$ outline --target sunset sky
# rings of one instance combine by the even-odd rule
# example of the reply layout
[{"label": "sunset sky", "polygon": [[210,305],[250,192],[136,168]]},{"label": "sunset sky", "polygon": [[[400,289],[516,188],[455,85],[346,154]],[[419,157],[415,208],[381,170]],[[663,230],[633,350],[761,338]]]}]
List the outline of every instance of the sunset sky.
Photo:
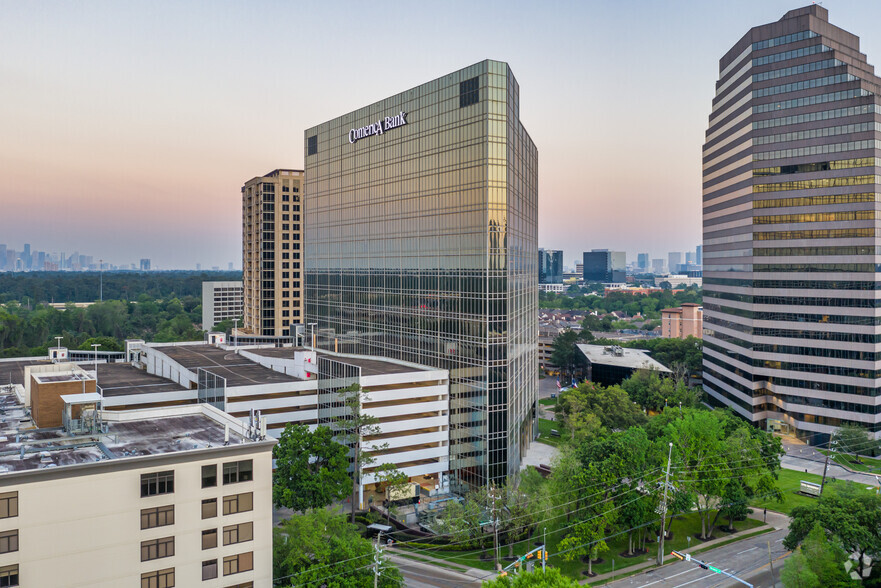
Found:
[{"label": "sunset sky", "polygon": [[[162,269],[241,265],[240,188],[246,180],[276,168],[303,168],[303,129],[486,58],[508,61],[521,86],[521,119],[539,148],[539,246],[565,250],[565,264],[570,267],[583,250],[606,248],[663,257],[671,250],[692,250],[700,241],[700,153],[720,58],[750,27],[777,20],[788,10],[804,5],[780,0],[545,2],[196,2],[26,2],[0,1],[0,242],[19,250],[26,241],[39,250],[86,253],[125,265],[145,256]],[[861,37],[861,48],[873,65],[881,58],[881,1],[825,1],[831,22]]]}]

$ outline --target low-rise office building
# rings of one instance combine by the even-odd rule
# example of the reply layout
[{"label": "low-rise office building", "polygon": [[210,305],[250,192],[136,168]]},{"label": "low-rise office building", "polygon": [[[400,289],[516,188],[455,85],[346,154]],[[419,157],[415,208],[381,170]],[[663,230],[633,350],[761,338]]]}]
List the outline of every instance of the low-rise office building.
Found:
[{"label": "low-rise office building", "polygon": [[587,380],[606,386],[619,384],[638,370],[654,370],[662,374],[670,374],[671,370],[652,358],[643,350],[610,346],[582,344],[576,345],[587,360]]},{"label": "low-rise office building", "polygon": [[[32,417],[34,407],[26,402],[23,384],[8,384],[0,388],[0,524],[0,586],[36,586],[155,587],[186,586],[268,588],[272,585],[271,451],[275,442],[254,425],[248,426],[208,404],[117,412],[103,410],[101,395],[95,392],[60,394],[59,427],[41,427]],[[30,374],[32,401],[44,393],[56,398],[52,385],[96,385],[93,375],[72,364],[56,364],[56,370]]]}]

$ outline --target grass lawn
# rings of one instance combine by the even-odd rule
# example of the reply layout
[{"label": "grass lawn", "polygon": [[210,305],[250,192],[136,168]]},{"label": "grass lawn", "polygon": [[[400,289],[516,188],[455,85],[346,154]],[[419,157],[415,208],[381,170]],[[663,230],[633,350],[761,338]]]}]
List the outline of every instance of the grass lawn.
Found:
[{"label": "grass lawn", "polygon": [[[802,506],[812,504],[818,499],[796,493],[800,488],[800,484],[802,480],[819,484],[822,480],[822,476],[793,470],[783,469],[779,471],[778,486],[784,494],[784,502],[780,503],[772,499],[758,500],[749,503],[754,508],[765,508],[789,514],[795,506]],[[847,482],[841,481],[830,482],[829,477],[823,492],[834,492]],[[865,492],[871,492],[862,485],[856,485],[859,489]]]},{"label": "grass lawn", "polygon": [[[877,473],[881,472],[881,459],[864,457],[860,458],[861,463],[856,463],[856,456],[839,453],[834,453],[832,460],[840,465],[846,466],[855,471],[871,473]],[[826,456],[831,453],[827,450],[817,450]]]},{"label": "grass lawn", "polygon": [[[652,543],[647,543],[648,553],[629,558],[621,557],[620,553],[625,552],[627,548],[627,535],[621,535],[607,540],[609,549],[598,556],[604,561],[592,564],[594,573],[612,572],[613,568],[618,570],[642,562],[655,559],[657,554],[657,544],[652,536]],[[673,519],[672,527],[673,539],[665,541],[665,552],[669,555],[670,550],[687,548],[702,543],[693,535],[700,534],[700,520],[696,512]],[[490,571],[494,569],[493,562],[481,560],[480,556],[485,552],[492,553],[491,545],[485,550],[459,551],[445,551],[432,549],[424,551],[424,555],[448,561],[454,564]],[[586,578],[582,571],[588,570],[580,555],[569,562],[554,554],[558,544],[567,531],[553,532],[549,528],[547,536],[550,555],[548,563],[553,566],[559,567],[564,574],[580,580]],[[763,525],[760,521],[748,519],[734,523],[736,530],[743,531]],[[518,544],[515,550],[515,555],[521,555],[533,547],[534,541]],[[720,521],[714,533],[714,538],[721,538],[731,535],[720,530],[718,526],[723,526],[728,523]],[[508,547],[502,547],[501,552],[503,557],[508,555]],[[405,548],[399,545],[399,553],[406,554]],[[541,530],[534,536],[536,540],[541,538]],[[421,549],[416,548],[414,554],[417,558]],[[505,561],[504,566],[511,562]],[[687,540],[692,535],[691,542]]]},{"label": "grass lawn", "polygon": [[[614,569],[619,569],[647,561],[656,559],[658,547],[652,536],[652,543],[647,543],[648,553],[624,559],[620,554],[626,552],[628,540],[626,534],[607,540],[609,549],[598,555],[604,562],[592,564],[593,573],[600,574],[610,572]],[[700,519],[697,513],[690,513],[674,519],[671,528],[674,538],[665,541],[664,548],[668,557],[671,550],[685,549],[690,546],[698,546],[701,542],[694,536],[700,533]],[[587,570],[587,564],[579,557],[571,561],[566,561],[561,557],[554,557],[556,542],[562,538],[555,535],[554,541],[550,541],[550,554],[549,563],[560,568],[563,573],[573,578],[584,579],[588,577],[581,573]],[[735,528],[738,532],[761,526],[763,522],[750,519],[735,522]],[[727,526],[727,521],[719,521],[713,535],[714,538],[722,538],[731,534],[720,531],[719,526]],[[690,544],[687,537],[691,537]]]},{"label": "grass lawn", "polygon": [[543,443],[557,447],[561,445],[561,437],[551,436],[551,430],[556,428],[559,432],[559,424],[555,421],[547,419],[538,419],[540,436],[538,440]]},{"label": "grass lawn", "polygon": [[543,405],[544,406],[553,406],[557,404],[557,399],[555,398],[544,398],[539,400],[539,404]]}]

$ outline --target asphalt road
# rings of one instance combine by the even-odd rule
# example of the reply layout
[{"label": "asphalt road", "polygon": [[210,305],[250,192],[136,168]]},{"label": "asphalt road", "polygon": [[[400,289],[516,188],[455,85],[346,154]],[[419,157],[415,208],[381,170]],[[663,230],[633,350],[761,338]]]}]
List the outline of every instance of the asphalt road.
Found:
[{"label": "asphalt road", "polygon": [[[807,472],[819,475],[823,474],[826,456],[810,446],[794,443],[784,438],[783,443],[786,454],[781,460],[781,465],[787,469]],[[838,480],[849,480],[867,486],[878,486],[878,479],[873,475],[853,473],[830,461],[826,477]]]},{"label": "asphalt road", "polygon": [[[751,582],[757,588],[772,587],[767,542],[771,541],[771,557],[774,561],[774,575],[779,581],[779,574],[788,551],[782,546],[782,540],[789,530],[782,529],[743,540],[695,555],[696,558]],[[690,588],[718,588],[744,585],[723,575],[703,569],[693,562],[677,561],[658,570],[640,573],[630,577],[607,584],[606,586],[617,588],[679,588],[688,586]]]},{"label": "asphalt road", "polygon": [[390,551],[386,551],[386,555],[399,569],[404,578],[404,586],[408,588],[479,588],[482,583],[478,579],[440,566],[424,563],[396,555]]}]

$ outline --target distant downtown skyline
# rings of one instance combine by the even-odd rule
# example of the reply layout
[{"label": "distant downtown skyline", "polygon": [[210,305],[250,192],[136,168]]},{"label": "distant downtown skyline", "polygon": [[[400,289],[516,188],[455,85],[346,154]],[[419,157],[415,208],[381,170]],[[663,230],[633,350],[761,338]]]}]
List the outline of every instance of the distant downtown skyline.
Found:
[{"label": "distant downtown skyline", "polygon": [[[568,264],[585,248],[600,246],[629,253],[690,250],[701,238],[701,148],[720,56],[756,22],[770,22],[801,3],[761,0],[723,3],[682,0],[661,3],[637,0],[624,3],[564,2],[547,5],[523,2],[448,3],[444,10],[413,2],[296,4],[275,2],[223,3],[6,3],[0,29],[4,81],[16,91],[6,93],[0,111],[0,165],[5,171],[0,191],[0,233],[7,242],[22,243],[39,233],[44,251],[103,251],[114,265],[149,256],[158,268],[224,267],[241,256],[241,185],[275,168],[303,167],[302,132],[311,125],[486,57],[510,62],[523,87],[521,117],[539,149],[539,242],[542,247],[563,250]],[[868,1],[835,6],[836,22],[863,38],[862,52],[881,56],[881,40],[870,27],[881,20],[881,3]],[[395,14],[395,26],[365,35],[353,34],[379,14]]]}]

